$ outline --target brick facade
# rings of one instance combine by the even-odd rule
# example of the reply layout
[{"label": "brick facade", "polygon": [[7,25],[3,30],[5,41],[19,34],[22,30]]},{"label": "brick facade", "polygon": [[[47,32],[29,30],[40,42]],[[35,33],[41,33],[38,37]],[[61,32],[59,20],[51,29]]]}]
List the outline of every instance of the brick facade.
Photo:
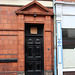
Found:
[{"label": "brick facade", "polygon": [[[0,75],[15,75],[19,74],[17,75],[21,74],[17,72],[21,72],[25,71],[25,52],[24,54],[25,50],[25,32],[24,34],[25,30],[25,23],[40,24],[44,24],[44,70],[48,70],[52,71],[53,69],[53,65],[54,65],[53,63],[54,57],[53,42],[54,44],[53,38],[54,40],[53,35],[54,37],[53,32],[53,19],[52,15],[46,15],[48,16],[44,15],[38,15],[35,19],[33,15],[24,15],[20,14],[22,15],[18,14],[18,16],[15,12],[22,7],[10,6],[0,6],[0,15],[1,13],[0,18],[0,59],[18,59],[17,62],[6,62],[8,63],[4,62],[2,62],[4,63],[0,62]],[[32,10],[46,12],[42,10],[44,9],[38,9],[40,8],[32,7],[34,8],[30,9],[30,11]],[[52,9],[48,9],[51,11],[52,13]],[[27,12],[29,10],[28,8]],[[50,50],[47,49],[49,48]]]}]

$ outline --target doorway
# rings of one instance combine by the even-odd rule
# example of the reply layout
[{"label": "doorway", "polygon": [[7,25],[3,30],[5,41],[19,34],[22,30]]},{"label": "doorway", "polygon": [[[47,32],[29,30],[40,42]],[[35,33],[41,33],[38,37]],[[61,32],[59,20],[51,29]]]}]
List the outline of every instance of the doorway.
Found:
[{"label": "doorway", "polygon": [[25,74],[28,75],[44,75],[44,50],[43,47],[44,49],[43,44],[43,24],[38,24],[40,25],[36,24],[25,24]]}]

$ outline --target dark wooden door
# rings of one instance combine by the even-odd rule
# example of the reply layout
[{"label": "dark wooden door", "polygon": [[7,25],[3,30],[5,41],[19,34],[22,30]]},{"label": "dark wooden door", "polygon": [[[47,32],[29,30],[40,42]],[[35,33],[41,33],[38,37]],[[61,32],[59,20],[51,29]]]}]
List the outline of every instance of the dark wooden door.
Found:
[{"label": "dark wooden door", "polygon": [[[26,29],[26,35],[25,38],[26,40],[25,40],[25,55],[26,57],[25,57],[25,73],[26,73],[26,75],[43,75],[44,74],[44,63],[43,62],[44,62],[44,59],[43,59],[43,54],[45,54],[43,53],[43,26],[41,26],[41,28],[40,27],[38,27],[38,25],[29,25],[29,26],[27,25],[27,27],[26,27],[27,29]],[[30,33],[30,29],[31,27],[37,27],[37,34],[32,34]],[[29,31],[27,32],[27,31]],[[27,27],[28,27],[28,28]],[[42,29],[41,29],[42,28]],[[28,33],[29,32],[29,33]],[[39,32],[40,32],[40,33]]]}]

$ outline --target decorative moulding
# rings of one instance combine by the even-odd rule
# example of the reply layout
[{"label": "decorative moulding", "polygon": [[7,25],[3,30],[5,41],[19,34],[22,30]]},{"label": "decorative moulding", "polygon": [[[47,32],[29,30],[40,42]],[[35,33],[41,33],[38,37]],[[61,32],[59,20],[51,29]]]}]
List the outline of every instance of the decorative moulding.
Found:
[{"label": "decorative moulding", "polygon": [[47,8],[42,5],[38,2],[34,0],[34,1],[22,7],[18,10],[16,12],[17,15],[20,15],[18,14],[23,15],[35,15],[33,14],[40,15],[45,15],[43,16],[49,15],[53,15],[53,12],[48,9],[50,8]]}]

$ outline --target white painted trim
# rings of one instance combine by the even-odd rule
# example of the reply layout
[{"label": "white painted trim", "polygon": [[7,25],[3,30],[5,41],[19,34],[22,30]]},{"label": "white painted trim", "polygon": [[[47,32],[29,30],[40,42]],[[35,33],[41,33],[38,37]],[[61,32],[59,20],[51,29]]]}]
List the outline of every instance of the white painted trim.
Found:
[{"label": "white painted trim", "polygon": [[58,33],[58,39],[61,39],[61,34],[60,23],[58,23],[58,31],[59,35]]},{"label": "white painted trim", "polygon": [[75,14],[62,14],[62,16],[75,16]]},{"label": "white painted trim", "polygon": [[58,47],[59,51],[59,61],[60,63],[62,58],[61,55],[61,46]]},{"label": "white painted trim", "polygon": [[[33,1],[31,1],[19,0],[0,0],[0,5],[6,5],[19,6],[23,6],[31,2]],[[53,7],[53,2],[51,1],[38,1],[38,2],[47,7]]]},{"label": "white painted trim", "polygon": [[75,67],[74,69],[63,69],[63,72],[70,71],[75,71]]},{"label": "white painted trim", "polygon": [[55,1],[55,4],[59,4],[70,5],[75,5],[75,2],[69,2],[59,1]]},{"label": "white painted trim", "polygon": [[[62,63],[63,65],[61,58],[62,60],[62,44],[60,44],[62,43],[62,38],[61,33],[62,29],[61,31],[61,21],[57,21],[57,52],[58,64],[58,75],[63,75],[63,69],[62,65],[63,67]],[[58,40],[61,41],[61,42],[61,43],[59,42],[58,41]]]},{"label": "white painted trim", "polygon": [[58,75],[63,75],[63,73],[62,64],[58,64]]}]

